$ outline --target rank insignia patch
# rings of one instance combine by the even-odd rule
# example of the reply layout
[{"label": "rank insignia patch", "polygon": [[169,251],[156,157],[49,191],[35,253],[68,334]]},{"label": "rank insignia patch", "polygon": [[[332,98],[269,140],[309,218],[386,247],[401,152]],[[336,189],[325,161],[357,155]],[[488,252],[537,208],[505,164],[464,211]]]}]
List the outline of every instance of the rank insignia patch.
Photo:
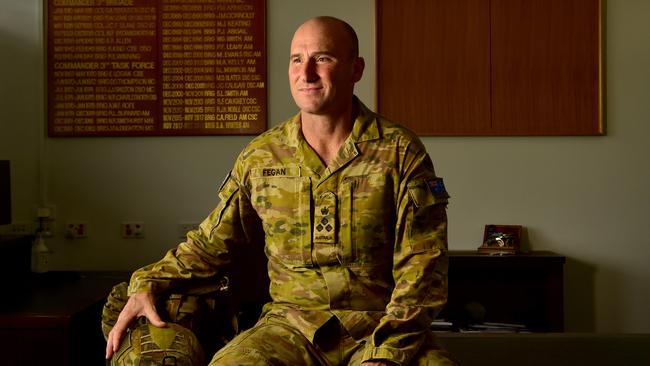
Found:
[{"label": "rank insignia patch", "polygon": [[332,244],[336,243],[336,232],[335,232],[337,216],[336,208],[337,204],[337,200],[336,195],[332,192],[324,192],[315,202],[318,208],[314,211],[314,224],[313,239],[314,243],[325,243]]}]

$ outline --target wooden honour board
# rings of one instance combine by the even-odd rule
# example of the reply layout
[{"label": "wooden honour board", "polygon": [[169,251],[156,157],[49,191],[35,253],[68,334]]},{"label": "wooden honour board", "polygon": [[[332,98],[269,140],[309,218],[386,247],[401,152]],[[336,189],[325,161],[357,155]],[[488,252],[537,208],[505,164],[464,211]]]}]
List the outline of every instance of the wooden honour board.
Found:
[{"label": "wooden honour board", "polygon": [[45,0],[47,4],[47,119],[49,136],[134,136],[258,134],[267,128],[266,0]]}]

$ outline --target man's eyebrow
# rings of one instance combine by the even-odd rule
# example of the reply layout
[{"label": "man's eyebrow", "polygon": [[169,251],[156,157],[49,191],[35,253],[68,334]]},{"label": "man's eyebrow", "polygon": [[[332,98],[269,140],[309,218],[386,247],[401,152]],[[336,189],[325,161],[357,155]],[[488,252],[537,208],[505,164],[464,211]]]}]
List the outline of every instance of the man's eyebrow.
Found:
[{"label": "man's eyebrow", "polygon": [[335,54],[329,51],[320,51],[312,54],[312,57],[317,56],[324,56],[335,57]]},{"label": "man's eyebrow", "polygon": [[[335,57],[335,55],[333,52],[327,51],[319,51],[311,54],[310,57],[324,56]],[[290,55],[290,59],[301,57],[303,55],[300,53],[295,53]]]}]

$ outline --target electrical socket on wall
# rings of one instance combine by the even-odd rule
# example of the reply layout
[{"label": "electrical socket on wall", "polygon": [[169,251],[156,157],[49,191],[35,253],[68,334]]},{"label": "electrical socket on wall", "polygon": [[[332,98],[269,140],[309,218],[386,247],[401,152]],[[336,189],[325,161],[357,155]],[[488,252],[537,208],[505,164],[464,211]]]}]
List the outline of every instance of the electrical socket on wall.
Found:
[{"label": "electrical socket on wall", "polygon": [[121,227],[121,232],[122,238],[134,239],[144,238],[145,234],[144,227],[144,222],[138,221],[130,221],[128,222],[122,222]]},{"label": "electrical socket on wall", "polygon": [[16,236],[29,235],[33,233],[34,228],[32,224],[28,222],[24,221],[16,221],[9,224],[0,226],[0,234],[12,236]]},{"label": "electrical socket on wall", "polygon": [[88,226],[87,222],[79,221],[67,221],[65,227],[65,236],[70,239],[76,239],[83,238],[87,237],[88,233]]}]

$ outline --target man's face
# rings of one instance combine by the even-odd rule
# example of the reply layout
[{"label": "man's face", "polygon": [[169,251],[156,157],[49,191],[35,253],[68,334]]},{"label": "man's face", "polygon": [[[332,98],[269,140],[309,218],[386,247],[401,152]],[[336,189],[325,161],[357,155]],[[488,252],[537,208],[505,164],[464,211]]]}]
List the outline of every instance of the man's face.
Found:
[{"label": "man's face", "polygon": [[291,51],[288,74],[292,95],[296,103],[303,113],[324,115],[341,113],[352,100],[354,84],[361,78],[363,70],[363,60],[352,55],[352,42],[338,25],[318,22],[307,22],[296,31],[291,46]]}]

